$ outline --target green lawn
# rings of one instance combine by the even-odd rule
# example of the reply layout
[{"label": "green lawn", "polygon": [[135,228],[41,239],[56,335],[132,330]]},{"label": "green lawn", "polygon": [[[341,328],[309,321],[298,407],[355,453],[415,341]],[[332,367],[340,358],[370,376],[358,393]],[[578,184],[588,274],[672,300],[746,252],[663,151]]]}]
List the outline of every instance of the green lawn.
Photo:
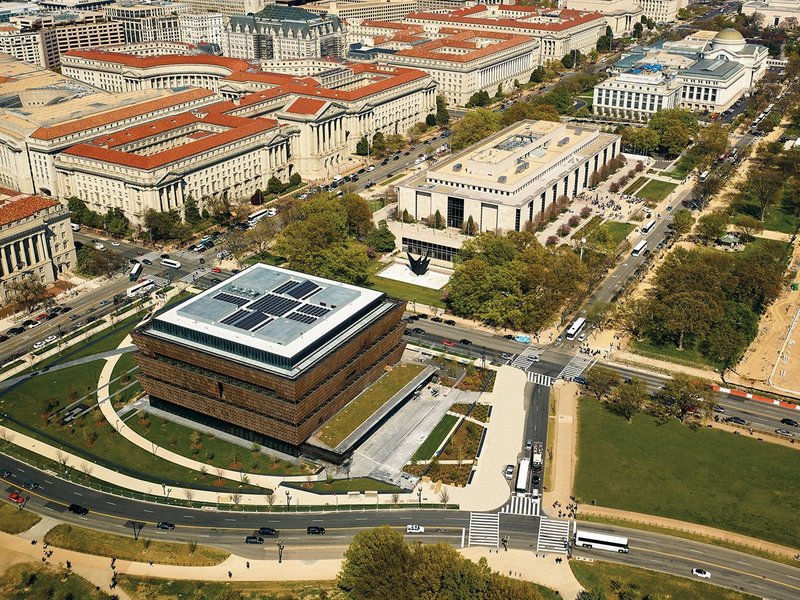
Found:
[{"label": "green lawn", "polygon": [[409,303],[416,302],[426,305],[444,309],[446,306],[442,298],[442,291],[383,278],[378,275],[372,275],[369,280],[369,283],[375,290],[383,292],[392,297],[408,301]]},{"label": "green lawn", "polygon": [[[800,226],[800,219],[788,212],[784,211],[780,202],[768,207],[762,224],[765,230],[775,231],[790,234],[794,234]],[[760,208],[757,203],[742,203],[736,202],[733,206],[735,212],[739,214],[746,214],[760,219]]]},{"label": "green lawn", "polygon": [[585,237],[591,241],[594,235],[600,230],[605,229],[613,240],[618,244],[635,228],[634,224],[623,222],[610,221],[602,222],[601,216],[594,216],[582,227],[575,232],[572,236],[573,239],[579,239]]},{"label": "green lawn", "polygon": [[612,239],[618,244],[622,242],[635,227],[635,225],[631,223],[611,221],[607,221],[605,225]]},{"label": "green lawn", "polygon": [[319,439],[331,448],[335,448],[406,385],[425,369],[424,365],[413,363],[405,363],[396,366],[368,388],[335,415],[321,430],[318,435]]},{"label": "green lawn", "polygon": [[286,262],[285,258],[274,255],[268,252],[264,252],[247,258],[242,261],[243,266],[249,266],[258,263],[262,263],[274,266],[279,266]]},{"label": "green lawn", "polygon": [[638,597],[646,598],[655,595],[659,597],[686,600],[755,600],[756,597],[717,586],[695,579],[689,579],[690,573],[686,573],[687,577],[680,577],[644,569],[600,561],[588,562],[574,560],[569,563],[575,577],[584,588],[593,591],[597,589],[603,590],[610,598],[616,598],[620,591],[628,589]]},{"label": "green lawn", "polygon": [[146,421],[137,416],[126,421],[129,427],[158,446],[187,457],[218,467],[250,473],[273,475],[300,475],[309,474],[312,470],[302,465],[263,454],[205,433],[196,432],[199,436],[197,444],[192,443],[192,435],[195,430],[152,415]]},{"label": "green lawn", "polygon": [[671,171],[662,172],[662,175],[668,176],[674,179],[683,180],[695,167],[699,159],[699,158],[691,149],[684,154]]},{"label": "green lawn", "polygon": [[[199,598],[198,591],[202,589],[202,597],[206,600],[274,600],[280,599],[293,600],[328,599],[332,600],[342,598],[334,580],[328,581],[266,581],[256,582],[232,581],[218,582],[166,579],[134,576],[122,574],[118,576],[119,586],[136,600],[170,600]],[[270,552],[276,553],[274,546]]]},{"label": "green lawn", "polygon": [[708,428],[692,429],[674,420],[660,426],[652,417],[642,414],[635,416],[631,424],[604,409],[593,399],[584,398],[579,405],[578,461],[575,480],[575,494],[583,502],[595,501],[598,505],[683,520],[727,530],[797,548],[800,537],[800,521],[787,517],[797,510],[800,497],[800,453],[795,449],[757,441],[751,438]]},{"label": "green lawn", "polygon": [[667,361],[687,366],[716,369],[718,365],[714,363],[704,356],[695,348],[685,345],[683,351],[679,350],[674,344],[656,345],[646,338],[642,340],[631,340],[630,344],[630,348],[637,354],[651,358]]},{"label": "green lawn", "polygon": [[322,492],[338,492],[361,491],[401,491],[401,488],[388,483],[377,480],[367,477],[360,477],[349,479],[336,479],[330,484],[325,481],[320,481],[301,483],[292,483],[284,484],[290,487],[294,487],[311,491]]},{"label": "green lawn", "polygon": [[579,240],[583,237],[588,237],[590,233],[596,230],[602,222],[602,217],[598,215],[594,215],[570,236],[572,239]]},{"label": "green lawn", "polygon": [[[141,393],[142,389],[136,379],[138,368],[133,371],[129,372],[132,368],[136,367],[136,362],[133,352],[121,355],[116,364],[112,372],[112,382],[109,386],[109,395],[113,397],[113,403],[124,404],[133,399]],[[117,396],[118,391],[123,388],[127,388]],[[132,383],[131,387],[126,387]]]},{"label": "green lawn", "polygon": [[677,186],[677,184],[658,180],[650,180],[647,184],[637,191],[636,195],[643,198],[657,202],[667,197]]},{"label": "green lawn", "polygon": [[800,126],[794,125],[789,125],[784,132],[784,136],[791,138],[796,138],[800,137]]},{"label": "green lawn", "polygon": [[649,178],[643,176],[639,176],[625,189],[623,190],[623,194],[633,194],[649,180]]},{"label": "green lawn", "polygon": [[453,415],[446,414],[416,451],[412,457],[412,461],[423,460],[429,460],[444,441],[447,436],[459,418]]},{"label": "green lawn", "polygon": [[188,543],[151,541],[156,530],[154,524],[148,524],[141,530],[138,540],[134,540],[133,529],[129,529],[129,535],[117,535],[67,524],[61,524],[48,531],[44,538],[46,542],[59,548],[102,556],[114,557],[118,559],[144,562],[152,559],[155,563],[194,566],[206,566],[217,565],[226,560],[230,553],[214,548],[198,545],[192,550]]},{"label": "green lawn", "polygon": [[69,598],[84,600],[110,600],[111,596],[104,591],[98,591],[93,584],[73,572],[65,576],[64,571],[53,566],[30,562],[26,562],[5,568],[0,576],[0,597],[6,600],[39,600],[50,599],[65,600]]},{"label": "green lawn", "polygon": [[0,504],[0,531],[13,534],[20,533],[29,529],[38,523],[42,519],[37,515],[27,510],[21,510],[9,503],[4,502]]}]

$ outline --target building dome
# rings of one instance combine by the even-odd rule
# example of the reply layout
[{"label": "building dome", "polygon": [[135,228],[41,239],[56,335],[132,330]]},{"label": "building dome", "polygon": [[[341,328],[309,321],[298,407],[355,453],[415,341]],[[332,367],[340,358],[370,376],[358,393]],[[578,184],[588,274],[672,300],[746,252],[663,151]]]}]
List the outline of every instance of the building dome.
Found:
[{"label": "building dome", "polygon": [[714,36],[714,41],[718,41],[739,42],[744,41],[744,38],[740,32],[735,29],[731,28],[727,28],[722,30]]}]

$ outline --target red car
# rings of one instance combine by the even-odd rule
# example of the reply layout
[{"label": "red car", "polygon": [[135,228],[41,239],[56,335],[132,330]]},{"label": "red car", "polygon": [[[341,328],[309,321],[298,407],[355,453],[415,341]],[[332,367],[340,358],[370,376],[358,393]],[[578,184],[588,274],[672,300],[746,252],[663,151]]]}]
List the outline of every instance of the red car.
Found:
[{"label": "red car", "polygon": [[455,342],[448,340],[444,339],[446,340],[442,340],[442,344],[450,347],[454,347],[455,346]]},{"label": "red car", "polygon": [[25,501],[24,497],[17,492],[16,491],[11,493],[8,497],[9,500],[18,504],[23,504]]},{"label": "red car", "polygon": [[47,313],[43,313],[34,318],[37,321],[41,321],[46,319],[47,317]]},{"label": "red car", "polygon": [[212,272],[216,273],[220,273],[222,272],[220,268],[218,267],[214,267],[213,269],[212,267]]}]

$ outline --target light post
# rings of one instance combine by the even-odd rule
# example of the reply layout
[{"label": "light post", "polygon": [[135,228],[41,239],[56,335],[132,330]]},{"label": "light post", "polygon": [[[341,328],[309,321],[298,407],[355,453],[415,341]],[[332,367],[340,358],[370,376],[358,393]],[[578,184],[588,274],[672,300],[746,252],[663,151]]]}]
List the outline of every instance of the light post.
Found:
[{"label": "light post", "polygon": [[418,503],[418,508],[421,509],[421,498],[422,492],[421,483],[420,486],[418,490],[417,489]]},{"label": "light post", "polygon": [[581,243],[580,250],[580,261],[582,262],[583,257],[584,247],[587,241],[587,237],[582,237],[580,240],[580,245]]},{"label": "light post", "polygon": [[278,559],[279,565],[282,561],[282,553],[284,549],[284,545],[282,541],[277,541],[276,543],[278,551]]},{"label": "light post", "polygon": [[289,491],[288,490],[284,493],[286,494],[287,506],[287,512],[289,512],[291,504],[291,501],[292,497]]}]

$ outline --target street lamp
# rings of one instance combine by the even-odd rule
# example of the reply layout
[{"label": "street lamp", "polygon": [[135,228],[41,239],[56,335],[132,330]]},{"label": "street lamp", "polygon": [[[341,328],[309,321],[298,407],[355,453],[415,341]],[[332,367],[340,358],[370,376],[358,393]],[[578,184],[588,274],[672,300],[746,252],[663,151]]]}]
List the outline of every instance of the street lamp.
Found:
[{"label": "street lamp", "polygon": [[292,497],[289,491],[288,490],[284,493],[286,494],[287,504],[287,512],[289,512],[290,507],[291,503],[291,499]]},{"label": "street lamp", "polygon": [[276,543],[278,551],[278,559],[279,565],[282,561],[282,553],[284,549],[284,545],[282,541],[277,541]]},{"label": "street lamp", "polygon": [[417,492],[418,498],[418,508],[422,509],[421,508],[421,499],[422,491],[421,484]]}]

